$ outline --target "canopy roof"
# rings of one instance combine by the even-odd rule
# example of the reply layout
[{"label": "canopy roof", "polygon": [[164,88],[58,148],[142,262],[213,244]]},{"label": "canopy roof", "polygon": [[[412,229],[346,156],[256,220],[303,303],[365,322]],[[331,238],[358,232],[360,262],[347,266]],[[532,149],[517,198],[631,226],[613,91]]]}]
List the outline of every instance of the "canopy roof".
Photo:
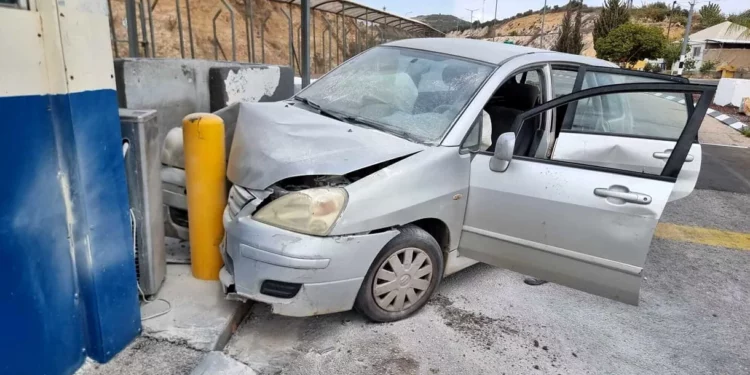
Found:
[{"label": "canopy roof", "polygon": [[[425,23],[412,19],[403,17],[386,11],[369,7],[353,1],[343,0],[310,0],[310,6],[312,11],[317,10],[353,18],[358,20],[372,22],[381,25],[392,27],[406,32],[422,34],[426,36],[438,36],[444,34]],[[270,0],[273,1],[297,5],[301,5],[301,0]]]}]

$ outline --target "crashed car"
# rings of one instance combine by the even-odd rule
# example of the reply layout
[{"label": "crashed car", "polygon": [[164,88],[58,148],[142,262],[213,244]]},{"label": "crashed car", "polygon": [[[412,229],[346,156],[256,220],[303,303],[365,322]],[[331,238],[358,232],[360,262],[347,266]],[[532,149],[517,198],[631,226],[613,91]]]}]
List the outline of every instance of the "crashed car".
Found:
[{"label": "crashed car", "polygon": [[270,303],[275,314],[306,316],[356,309],[373,321],[384,322],[406,318],[424,306],[444,277],[480,261],[626,303],[637,304],[643,267],[657,223],[667,202],[687,196],[695,186],[701,163],[701,149],[697,141],[698,130],[714,93],[713,87],[688,84],[684,78],[620,69],[602,60],[518,46],[476,40],[443,38],[401,40],[373,48],[351,59],[285,102],[240,104],[227,173],[232,184],[223,218],[226,234],[221,249],[225,264],[219,275],[228,297]]}]

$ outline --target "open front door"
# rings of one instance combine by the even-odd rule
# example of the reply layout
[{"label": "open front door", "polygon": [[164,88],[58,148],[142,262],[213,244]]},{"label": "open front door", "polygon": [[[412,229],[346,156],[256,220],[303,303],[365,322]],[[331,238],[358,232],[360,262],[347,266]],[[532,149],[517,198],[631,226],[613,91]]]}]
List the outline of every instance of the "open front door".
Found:
[{"label": "open front door", "polygon": [[[617,95],[594,97],[580,103],[584,107],[568,116],[578,116],[578,122],[568,117],[559,132],[551,159],[568,161],[659,174],[666,162],[682,127],[694,109],[692,93],[673,93],[669,92],[632,96],[633,102],[619,100]],[[583,66],[575,70],[564,71],[565,67],[553,67],[553,72],[558,72],[554,81],[559,86],[569,92],[575,92],[596,87],[630,83],[689,83],[686,78],[661,74],[607,67]],[[669,200],[673,201],[689,195],[696,185],[701,165],[701,147],[695,138],[691,146],[691,150],[678,177]],[[581,117],[589,115],[592,111],[600,114],[600,120],[608,126],[608,132],[599,131],[588,121],[582,121]],[[635,135],[629,127],[635,124],[642,130],[634,136],[628,137],[622,135]]]},{"label": "open front door", "polygon": [[[576,92],[556,99],[518,116],[512,129],[520,129],[535,116],[551,110],[572,123],[571,128],[588,128],[592,137],[620,137],[624,143],[658,130],[676,135],[673,140],[665,139],[671,150],[662,168],[629,168],[600,165],[594,162],[544,159],[532,158],[536,150],[531,150],[525,155],[515,155],[505,172],[493,172],[489,167],[492,154],[479,151],[472,161],[468,205],[459,250],[463,256],[631,304],[638,304],[641,273],[656,225],[669,198],[715,91],[713,87],[674,83],[630,83],[597,87]],[[658,106],[647,105],[655,93],[675,95],[700,94],[700,99],[688,118],[682,123],[671,121],[665,123],[639,122],[646,112],[658,111]],[[609,122],[605,111],[590,104],[598,100],[611,102],[620,106],[627,120]]]}]

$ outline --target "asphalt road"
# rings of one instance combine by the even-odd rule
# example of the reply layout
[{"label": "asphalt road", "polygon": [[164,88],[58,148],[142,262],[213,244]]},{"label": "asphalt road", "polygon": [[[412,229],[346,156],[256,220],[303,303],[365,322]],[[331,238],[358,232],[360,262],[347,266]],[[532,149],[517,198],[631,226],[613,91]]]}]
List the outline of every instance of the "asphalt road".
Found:
[{"label": "asphalt road", "polygon": [[701,172],[696,187],[699,189],[707,189],[739,193],[750,194],[750,149],[744,148],[707,145],[702,145],[702,161]]}]

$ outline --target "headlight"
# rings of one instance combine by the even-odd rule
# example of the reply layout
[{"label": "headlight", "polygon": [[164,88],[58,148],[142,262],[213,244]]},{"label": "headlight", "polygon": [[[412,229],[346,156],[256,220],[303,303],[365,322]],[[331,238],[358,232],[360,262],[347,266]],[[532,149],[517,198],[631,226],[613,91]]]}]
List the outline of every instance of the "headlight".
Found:
[{"label": "headlight", "polygon": [[339,188],[314,188],[287,194],[271,202],[262,208],[252,217],[256,220],[271,225],[297,232],[320,236],[325,236],[330,232],[346,203],[348,196],[345,189]]}]

